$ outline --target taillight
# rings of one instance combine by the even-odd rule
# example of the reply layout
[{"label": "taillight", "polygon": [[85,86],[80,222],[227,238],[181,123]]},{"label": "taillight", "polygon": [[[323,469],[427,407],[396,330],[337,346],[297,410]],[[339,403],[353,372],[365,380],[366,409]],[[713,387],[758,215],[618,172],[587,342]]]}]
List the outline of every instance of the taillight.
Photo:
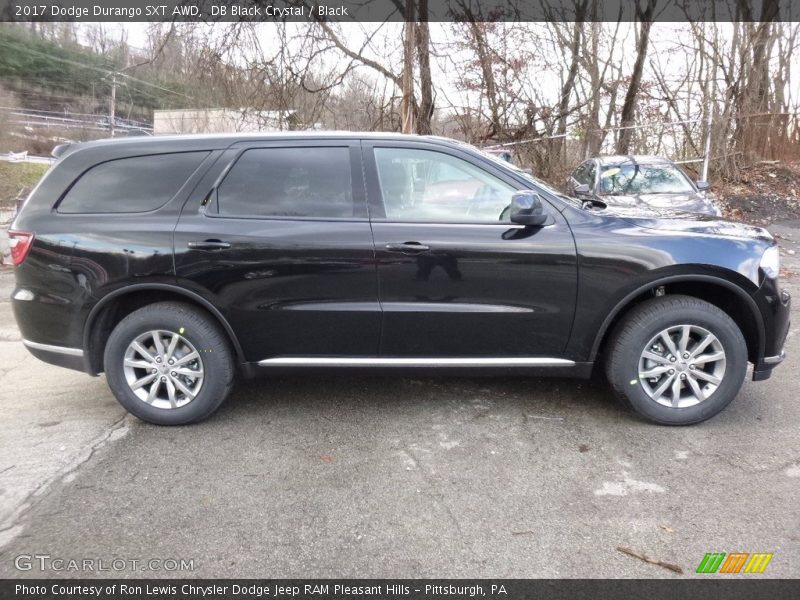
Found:
[{"label": "taillight", "polygon": [[25,232],[9,230],[9,242],[12,261],[13,265],[16,266],[20,265],[25,259],[31,247],[34,238],[34,234],[30,232]]}]

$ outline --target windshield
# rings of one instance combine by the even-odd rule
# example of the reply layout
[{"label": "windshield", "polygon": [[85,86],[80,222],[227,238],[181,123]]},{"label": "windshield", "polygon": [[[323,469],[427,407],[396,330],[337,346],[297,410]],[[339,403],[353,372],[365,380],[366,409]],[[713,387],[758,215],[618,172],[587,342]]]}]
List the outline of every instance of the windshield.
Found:
[{"label": "windshield", "polygon": [[599,194],[606,195],[648,194],[671,193],[686,193],[693,192],[694,188],[689,180],[679,168],[669,164],[647,165],[627,163],[627,164],[603,167],[600,174],[599,187]]}]

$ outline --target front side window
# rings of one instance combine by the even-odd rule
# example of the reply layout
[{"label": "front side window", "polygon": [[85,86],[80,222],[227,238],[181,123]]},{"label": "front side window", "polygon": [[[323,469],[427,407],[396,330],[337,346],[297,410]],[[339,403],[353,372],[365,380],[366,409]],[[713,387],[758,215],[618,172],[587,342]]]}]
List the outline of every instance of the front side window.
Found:
[{"label": "front side window", "polygon": [[348,147],[296,147],[292,148],[261,148],[246,150],[237,160],[218,188],[216,211],[220,216],[286,218],[352,218],[363,214],[354,203],[351,173],[350,153]]},{"label": "front side window", "polygon": [[386,215],[388,220],[419,222],[444,222],[451,223],[466,222],[499,222],[516,189],[468,162],[441,152],[402,148],[374,148],[375,156]]},{"label": "front side window", "polygon": [[58,205],[58,212],[72,214],[95,213],[132,213],[153,211],[166,204],[179,190],[198,167],[209,152],[186,152],[141,156],[111,160],[97,165],[85,172],[73,185]]},{"label": "front side window", "polygon": [[586,180],[585,182],[592,190],[594,187],[596,170],[595,163],[591,161],[587,169],[586,176]]},{"label": "front side window", "polygon": [[600,174],[600,185],[599,190],[601,194],[615,195],[638,194],[676,193],[689,193],[694,191],[692,184],[679,168],[671,164],[645,165],[628,163],[620,165],[604,167]]},{"label": "front side window", "polygon": [[573,179],[580,184],[588,184],[587,167],[587,163],[584,163],[575,170],[573,174]]}]

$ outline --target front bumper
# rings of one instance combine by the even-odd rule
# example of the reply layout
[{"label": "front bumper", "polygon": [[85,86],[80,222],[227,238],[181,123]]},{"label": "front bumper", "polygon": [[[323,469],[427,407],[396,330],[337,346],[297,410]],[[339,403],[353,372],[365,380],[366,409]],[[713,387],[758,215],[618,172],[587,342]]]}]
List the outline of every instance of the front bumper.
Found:
[{"label": "front bumper", "polygon": [[767,301],[761,305],[764,318],[765,330],[765,355],[754,366],[752,380],[757,381],[767,380],[771,375],[772,370],[784,361],[785,357],[784,345],[789,331],[790,323],[791,295],[785,290],[777,291],[776,286],[771,290],[762,286],[760,299]]},{"label": "front bumper", "polygon": [[754,367],[752,379],[754,381],[762,381],[770,378],[773,369],[779,365],[785,358],[785,351],[782,350],[780,354],[775,356],[766,357],[759,362],[759,364]]}]

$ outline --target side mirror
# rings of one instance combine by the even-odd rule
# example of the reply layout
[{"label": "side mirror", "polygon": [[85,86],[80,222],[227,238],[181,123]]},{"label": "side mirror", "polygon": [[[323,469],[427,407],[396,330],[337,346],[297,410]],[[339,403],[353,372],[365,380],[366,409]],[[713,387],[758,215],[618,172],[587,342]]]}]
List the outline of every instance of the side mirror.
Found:
[{"label": "side mirror", "polygon": [[710,188],[710,184],[706,181],[699,180],[695,182],[695,184],[698,190],[702,192],[706,191]]},{"label": "side mirror", "polygon": [[573,190],[573,194],[577,197],[587,197],[591,196],[591,187],[587,184],[578,184]]},{"label": "side mirror", "polygon": [[511,222],[518,224],[530,226],[541,226],[546,223],[548,216],[544,210],[541,198],[535,191],[526,190],[517,192],[512,196],[509,218]]}]

